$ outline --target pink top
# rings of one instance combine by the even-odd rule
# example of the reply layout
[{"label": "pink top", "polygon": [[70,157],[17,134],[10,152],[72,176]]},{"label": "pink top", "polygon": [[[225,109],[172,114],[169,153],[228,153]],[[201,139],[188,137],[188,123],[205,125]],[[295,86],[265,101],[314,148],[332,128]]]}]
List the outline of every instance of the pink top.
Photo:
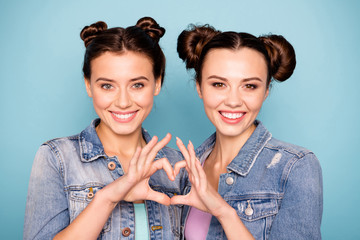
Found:
[{"label": "pink top", "polygon": [[[210,213],[204,212],[194,207],[191,207],[185,224],[185,236],[186,240],[205,240],[208,232],[212,216]],[[210,149],[202,155],[200,159],[202,166],[209,155],[211,153],[212,149]]]},{"label": "pink top", "polygon": [[185,236],[186,240],[205,240],[208,232],[212,215],[206,212],[201,211],[194,207],[191,207],[189,213],[188,217],[185,224]]}]

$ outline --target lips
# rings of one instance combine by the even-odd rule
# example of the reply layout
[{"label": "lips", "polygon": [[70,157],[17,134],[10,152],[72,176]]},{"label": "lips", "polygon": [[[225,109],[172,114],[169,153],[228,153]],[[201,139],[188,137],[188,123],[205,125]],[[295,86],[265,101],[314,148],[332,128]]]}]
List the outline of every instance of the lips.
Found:
[{"label": "lips", "polygon": [[123,123],[129,122],[133,119],[135,118],[137,111],[133,111],[131,112],[111,112],[111,114],[115,121]]},{"label": "lips", "polygon": [[220,110],[220,113],[223,117],[231,119],[236,119],[241,118],[244,114],[245,113],[239,112],[235,113],[229,112],[221,112]]},{"label": "lips", "polygon": [[223,111],[219,111],[221,118],[224,122],[231,124],[235,124],[240,122],[244,117],[247,114],[244,112],[235,112]]}]

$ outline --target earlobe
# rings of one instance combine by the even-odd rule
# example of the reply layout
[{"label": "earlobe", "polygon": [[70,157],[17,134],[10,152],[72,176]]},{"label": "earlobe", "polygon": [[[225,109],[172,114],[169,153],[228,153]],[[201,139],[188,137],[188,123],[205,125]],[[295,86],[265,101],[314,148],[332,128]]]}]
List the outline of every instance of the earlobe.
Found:
[{"label": "earlobe", "polygon": [[269,94],[269,88],[267,88],[265,95],[264,102],[266,100]]},{"label": "earlobe", "polygon": [[200,84],[197,82],[196,81],[196,86],[197,92],[200,98],[202,99],[203,97],[202,98],[201,88]]},{"label": "earlobe", "polygon": [[86,91],[89,97],[92,97],[91,88],[90,87],[91,83],[90,85],[90,79],[84,78],[85,83]]},{"label": "earlobe", "polygon": [[161,78],[158,78],[155,83],[154,97],[155,96],[156,96],[160,93],[161,89]]}]

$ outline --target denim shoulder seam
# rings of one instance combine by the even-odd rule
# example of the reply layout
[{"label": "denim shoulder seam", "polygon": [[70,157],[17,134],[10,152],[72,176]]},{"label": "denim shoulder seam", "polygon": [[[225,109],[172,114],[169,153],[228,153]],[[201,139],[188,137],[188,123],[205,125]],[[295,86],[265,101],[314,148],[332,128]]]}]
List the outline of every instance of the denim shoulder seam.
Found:
[{"label": "denim shoulder seam", "polygon": [[[313,153],[313,152],[309,150],[299,146],[297,146],[301,149],[296,149],[295,146],[293,147],[292,148],[290,144],[284,142],[283,145],[275,144],[273,144],[270,140],[265,146],[265,148],[273,150],[282,150],[293,155],[295,155],[300,158],[305,156],[306,154]],[[279,141],[273,138],[271,139],[274,139],[275,141]],[[290,146],[285,146],[288,145]]]},{"label": "denim shoulder seam", "polygon": [[43,144],[44,146],[48,146],[53,153],[57,160],[59,164],[59,170],[63,181],[64,187],[65,185],[65,177],[64,162],[62,158],[61,157],[60,152],[57,146],[56,142],[60,140],[63,140],[67,138],[69,139],[71,137],[68,137],[64,138],[59,138],[53,139],[48,141]]},{"label": "denim shoulder seam", "polygon": [[314,153],[309,151],[308,153],[302,154],[304,155],[300,157],[298,156],[295,157],[290,159],[288,162],[285,167],[284,172],[282,179],[282,184],[281,188],[282,192],[285,192],[285,187],[289,178],[290,175],[296,163],[300,162],[301,160],[305,159],[306,156],[310,155],[314,155]]}]

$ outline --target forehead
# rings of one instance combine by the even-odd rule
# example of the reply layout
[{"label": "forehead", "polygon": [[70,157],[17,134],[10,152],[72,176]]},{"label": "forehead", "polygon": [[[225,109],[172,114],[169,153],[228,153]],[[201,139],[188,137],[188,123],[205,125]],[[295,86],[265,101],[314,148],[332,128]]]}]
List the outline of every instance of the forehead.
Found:
[{"label": "forehead", "polygon": [[137,77],[140,75],[148,76],[153,75],[152,70],[152,63],[148,57],[143,54],[130,51],[120,53],[106,52],[91,61],[91,77],[106,77],[114,79],[119,78],[130,78]]},{"label": "forehead", "polygon": [[216,49],[209,51],[205,58],[203,65],[202,72],[202,79],[212,75],[217,75],[228,79],[235,78],[242,78],[257,77],[265,81],[267,78],[267,68],[265,60],[262,54],[254,50],[249,48],[244,47],[236,50],[228,49]]}]

